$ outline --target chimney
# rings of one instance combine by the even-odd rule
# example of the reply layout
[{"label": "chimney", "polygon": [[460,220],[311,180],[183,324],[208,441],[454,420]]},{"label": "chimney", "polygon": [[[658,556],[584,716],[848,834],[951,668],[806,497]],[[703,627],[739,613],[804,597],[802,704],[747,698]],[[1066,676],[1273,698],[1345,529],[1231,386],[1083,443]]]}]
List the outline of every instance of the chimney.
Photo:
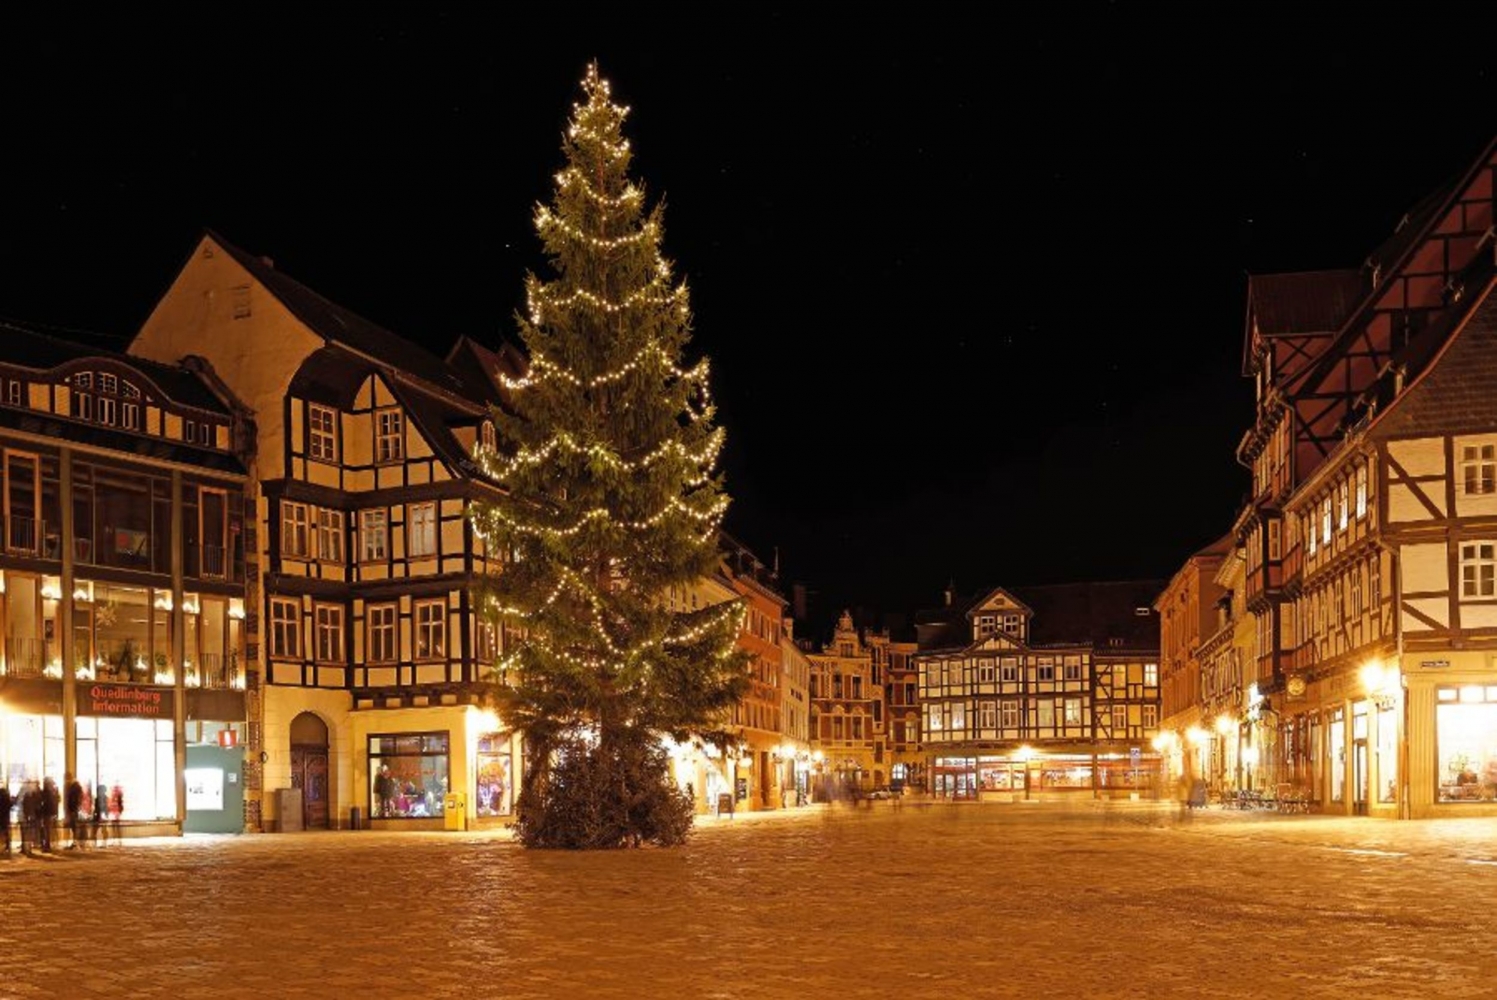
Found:
[{"label": "chimney", "polygon": [[950,580],[944,591],[944,606],[950,607],[954,604],[955,590],[954,580]]}]

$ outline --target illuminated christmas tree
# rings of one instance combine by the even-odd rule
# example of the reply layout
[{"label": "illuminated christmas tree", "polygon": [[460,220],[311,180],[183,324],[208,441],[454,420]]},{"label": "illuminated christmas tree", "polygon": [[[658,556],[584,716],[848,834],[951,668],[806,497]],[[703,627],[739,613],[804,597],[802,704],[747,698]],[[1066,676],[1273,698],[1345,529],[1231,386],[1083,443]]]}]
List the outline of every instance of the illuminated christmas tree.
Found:
[{"label": "illuminated christmas tree", "polygon": [[501,713],[526,739],[527,759],[518,807],[520,837],[531,846],[597,847],[680,842],[690,828],[691,802],[674,787],[661,737],[714,739],[747,681],[735,641],[743,611],[738,601],[690,611],[680,597],[717,567],[719,525],[729,502],[715,468],[725,435],[714,424],[705,358],[687,366],[683,356],[692,332],[687,290],[661,254],[662,207],[646,210],[644,189],[629,178],[630,147],[621,130],[629,109],[611,102],[609,86],[592,65],[562,143],[566,165],[557,175],[553,204],[536,209],[535,222],[555,278],[527,277],[528,314],[517,319],[530,364],[525,377],[507,382],[513,414],[496,413],[498,446],[480,456],[508,493],[502,502],[475,508],[474,523],[489,547],[509,560],[483,597],[508,638],[497,669]]}]

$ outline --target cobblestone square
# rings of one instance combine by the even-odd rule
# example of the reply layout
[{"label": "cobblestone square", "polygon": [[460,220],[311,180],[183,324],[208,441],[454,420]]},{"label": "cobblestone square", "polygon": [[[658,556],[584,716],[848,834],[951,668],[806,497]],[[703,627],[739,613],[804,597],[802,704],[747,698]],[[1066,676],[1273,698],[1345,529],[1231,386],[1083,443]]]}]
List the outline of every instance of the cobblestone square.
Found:
[{"label": "cobblestone square", "polygon": [[684,850],[572,854],[523,851],[504,834],[316,833],[128,842],[122,847],[0,860],[4,962],[0,994],[18,997],[802,997],[834,993],[846,997],[1491,997],[1496,969],[1497,822],[1485,820],[1386,822],[1205,811],[1183,819],[1162,805],[932,805],[919,800],[858,810],[814,808],[706,822]]}]

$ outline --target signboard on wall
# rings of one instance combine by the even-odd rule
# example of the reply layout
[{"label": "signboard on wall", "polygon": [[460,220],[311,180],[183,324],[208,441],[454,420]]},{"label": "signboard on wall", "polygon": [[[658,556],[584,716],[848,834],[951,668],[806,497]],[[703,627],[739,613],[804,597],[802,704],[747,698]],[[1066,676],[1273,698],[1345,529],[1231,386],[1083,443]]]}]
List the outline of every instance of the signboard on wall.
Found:
[{"label": "signboard on wall", "polygon": [[184,770],[187,809],[191,811],[222,811],[224,807],[224,788],[225,772],[219,768],[188,768]]},{"label": "signboard on wall", "polygon": [[81,715],[171,719],[174,713],[174,689],[170,687],[98,683],[79,687],[77,711]]}]

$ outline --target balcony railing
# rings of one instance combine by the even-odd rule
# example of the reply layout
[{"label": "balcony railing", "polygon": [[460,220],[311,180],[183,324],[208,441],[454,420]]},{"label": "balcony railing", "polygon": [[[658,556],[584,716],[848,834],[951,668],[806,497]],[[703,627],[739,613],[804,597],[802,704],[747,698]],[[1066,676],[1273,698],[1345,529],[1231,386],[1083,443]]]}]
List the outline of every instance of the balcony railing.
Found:
[{"label": "balcony railing", "polygon": [[240,690],[243,686],[240,676],[237,654],[204,654],[199,665],[188,667],[185,677],[185,686],[219,690]]},{"label": "balcony railing", "polygon": [[207,579],[224,579],[226,574],[226,552],[223,547],[204,543],[201,547],[202,551],[201,562],[201,577]]},{"label": "balcony railing", "polygon": [[44,676],[46,645],[43,640],[24,638],[6,638],[4,644],[5,657],[2,671],[5,676],[38,678]]},{"label": "balcony railing", "polygon": [[34,518],[17,515],[11,515],[6,519],[5,544],[8,552],[34,556],[38,554],[38,543],[42,536],[42,523]]}]

